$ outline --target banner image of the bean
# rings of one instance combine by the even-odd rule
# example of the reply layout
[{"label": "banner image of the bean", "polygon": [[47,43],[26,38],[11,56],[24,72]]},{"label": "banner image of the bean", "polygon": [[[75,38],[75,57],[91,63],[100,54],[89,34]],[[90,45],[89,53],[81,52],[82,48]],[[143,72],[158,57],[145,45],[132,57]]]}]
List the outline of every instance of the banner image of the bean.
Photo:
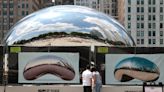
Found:
[{"label": "banner image of the bean", "polygon": [[18,82],[21,83],[79,83],[79,53],[58,52],[53,53],[43,52],[40,53],[36,52],[21,52],[23,53],[19,53],[18,58]]},{"label": "banner image of the bean", "polygon": [[143,82],[161,82],[164,78],[164,72],[162,72],[164,64],[164,59],[163,54],[106,54],[105,59],[105,64],[106,64],[105,68],[105,72],[106,84],[143,84]]}]

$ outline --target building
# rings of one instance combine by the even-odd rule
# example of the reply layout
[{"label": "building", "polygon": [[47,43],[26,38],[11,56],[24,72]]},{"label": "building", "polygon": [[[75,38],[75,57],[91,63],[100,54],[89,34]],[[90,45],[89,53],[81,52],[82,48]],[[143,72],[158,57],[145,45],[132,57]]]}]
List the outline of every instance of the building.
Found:
[{"label": "building", "polygon": [[117,5],[117,0],[74,0],[74,4],[77,5],[85,6],[95,9],[104,13],[110,16],[112,16],[117,19],[118,18]]},{"label": "building", "polygon": [[73,5],[74,4],[74,0],[53,0],[55,3],[55,5]]},{"label": "building", "polygon": [[35,11],[36,11],[42,7],[40,6],[42,2],[41,0],[0,0],[0,40],[1,42],[3,38],[6,34],[9,29],[19,20],[29,14]]},{"label": "building", "polygon": [[153,47],[163,47],[164,45],[164,0],[118,0],[118,16],[119,20],[125,27],[132,36],[135,41],[137,46],[141,46],[148,47],[146,46]]},{"label": "building", "polygon": [[51,1],[53,0],[41,0],[41,6],[40,4],[41,8],[43,8],[53,6],[55,4]]}]

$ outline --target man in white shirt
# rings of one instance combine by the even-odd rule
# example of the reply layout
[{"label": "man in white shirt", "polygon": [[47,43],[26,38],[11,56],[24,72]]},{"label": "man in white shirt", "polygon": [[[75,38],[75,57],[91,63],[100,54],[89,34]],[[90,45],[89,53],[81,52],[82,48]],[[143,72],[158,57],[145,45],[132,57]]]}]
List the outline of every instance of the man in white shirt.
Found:
[{"label": "man in white shirt", "polygon": [[83,71],[82,76],[82,81],[84,92],[92,92],[92,86],[91,88],[92,84],[92,72],[90,70],[90,66],[88,64],[85,71]]}]

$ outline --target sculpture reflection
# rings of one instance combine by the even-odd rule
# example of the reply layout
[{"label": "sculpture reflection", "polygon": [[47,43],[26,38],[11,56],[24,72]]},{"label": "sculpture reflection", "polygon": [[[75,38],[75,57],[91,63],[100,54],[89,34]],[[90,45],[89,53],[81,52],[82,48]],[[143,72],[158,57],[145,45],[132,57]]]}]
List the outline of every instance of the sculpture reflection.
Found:
[{"label": "sculpture reflection", "polygon": [[71,65],[66,62],[68,61],[60,57],[53,55],[43,55],[45,56],[41,56],[33,59],[28,62],[29,63],[25,65],[27,66],[25,66],[23,74],[25,79],[28,80],[33,80],[37,79],[37,78],[47,74],[51,74],[61,78],[61,79],[66,80],[72,80],[75,76],[75,72]]},{"label": "sculpture reflection", "polygon": [[131,36],[127,34],[127,32],[124,27],[123,27],[114,19],[102,13],[96,11],[92,9],[80,6],[66,5],[64,6],[55,6],[41,10],[37,12],[31,14],[19,21],[10,31],[7,35],[4,41],[6,45],[20,45],[41,46],[46,46],[50,44],[53,46],[59,45],[63,46],[74,45],[84,46],[85,45],[94,45],[105,46],[114,45],[129,46],[133,46],[135,45],[133,40]]},{"label": "sculpture reflection", "polygon": [[117,64],[115,68],[114,73],[116,79],[122,82],[126,82],[130,81],[134,79],[138,79],[144,81],[154,81],[158,79],[160,75],[160,72],[158,66],[156,64],[145,58],[139,57],[128,57],[130,58],[126,58],[122,60]]}]

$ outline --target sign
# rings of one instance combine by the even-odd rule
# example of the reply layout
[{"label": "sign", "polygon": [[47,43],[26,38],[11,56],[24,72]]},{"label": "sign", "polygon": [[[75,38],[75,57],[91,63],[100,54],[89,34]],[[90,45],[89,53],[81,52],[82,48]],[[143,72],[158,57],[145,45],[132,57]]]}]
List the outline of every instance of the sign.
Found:
[{"label": "sign", "polygon": [[108,53],[108,47],[98,47],[97,50],[98,53]]},{"label": "sign", "polygon": [[38,89],[38,92],[60,92],[60,90],[58,89]]},{"label": "sign", "polygon": [[16,53],[21,52],[21,47],[10,47],[10,52],[12,53]]}]

